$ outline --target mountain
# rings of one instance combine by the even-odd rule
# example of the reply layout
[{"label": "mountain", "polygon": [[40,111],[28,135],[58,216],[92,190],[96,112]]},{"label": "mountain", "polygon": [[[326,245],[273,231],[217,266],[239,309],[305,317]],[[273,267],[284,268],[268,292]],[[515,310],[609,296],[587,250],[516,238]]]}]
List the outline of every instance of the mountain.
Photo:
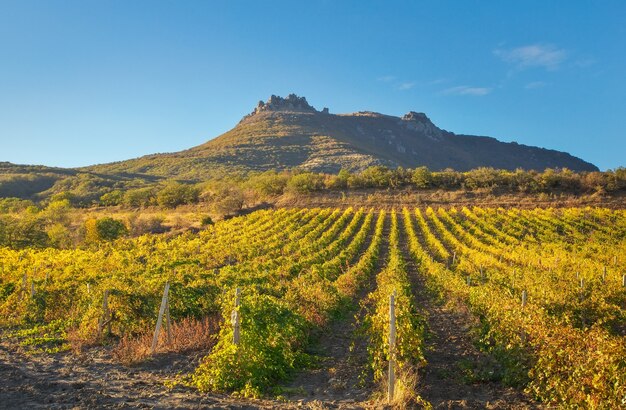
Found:
[{"label": "mountain", "polygon": [[491,137],[456,134],[437,128],[425,114],[411,111],[402,117],[398,117],[367,111],[348,114],[332,114],[325,108],[319,112],[303,98],[292,94],[285,98],[272,95],[267,102],[261,102],[231,130],[201,145],[181,152],[150,155],[126,161],[88,167],[83,170],[107,174],[134,174],[195,180],[204,178],[218,172],[299,168],[319,172],[338,172],[341,168],[360,170],[375,165],[413,168],[424,165],[435,171],[447,168],[463,171],[479,167],[491,167],[511,170],[516,168],[542,170],[546,168],[567,168],[577,171],[596,171],[597,167],[567,153],[519,144],[501,142]]}]

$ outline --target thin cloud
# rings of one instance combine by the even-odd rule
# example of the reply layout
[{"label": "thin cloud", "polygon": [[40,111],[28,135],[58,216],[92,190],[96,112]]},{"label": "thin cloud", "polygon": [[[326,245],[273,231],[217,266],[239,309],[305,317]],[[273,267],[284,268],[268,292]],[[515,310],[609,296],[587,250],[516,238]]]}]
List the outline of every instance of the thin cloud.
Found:
[{"label": "thin cloud", "polygon": [[455,87],[449,88],[443,91],[443,94],[448,95],[458,95],[479,96],[483,96],[489,94],[492,90],[491,88],[485,87],[460,86],[459,86]]},{"label": "thin cloud", "polygon": [[563,49],[559,49],[553,45],[545,44],[533,44],[511,49],[498,49],[494,50],[494,54],[506,62],[514,65],[519,69],[523,69],[540,67],[552,71],[557,70],[560,66],[567,58],[567,52]]},{"label": "thin cloud", "polygon": [[395,76],[389,75],[385,75],[387,76],[382,76],[378,78],[377,77],[377,81],[383,82],[387,82],[386,83],[394,81],[396,78]]},{"label": "thin cloud", "polygon": [[415,87],[416,83],[414,82],[403,82],[405,83],[401,83],[398,87],[399,90],[408,90],[414,87]]}]

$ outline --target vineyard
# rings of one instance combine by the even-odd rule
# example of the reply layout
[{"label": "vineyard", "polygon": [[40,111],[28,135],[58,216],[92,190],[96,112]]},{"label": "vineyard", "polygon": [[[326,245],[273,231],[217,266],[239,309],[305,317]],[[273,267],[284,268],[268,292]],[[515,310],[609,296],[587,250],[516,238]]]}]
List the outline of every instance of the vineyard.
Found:
[{"label": "vineyard", "polygon": [[209,393],[236,393],[240,398],[284,395],[283,386],[299,374],[320,365],[318,357],[310,352],[335,324],[356,316],[353,331],[366,344],[361,378],[368,391],[367,402],[386,401],[391,379],[394,389],[389,401],[428,406],[434,400],[422,391],[421,379],[431,364],[429,349],[432,315],[426,310],[425,297],[465,309],[476,319],[469,330],[458,329],[496,363],[494,381],[526,392],[537,404],[567,407],[626,408],[626,211],[584,208],[519,210],[474,207],[458,209],[291,209],[263,210],[217,223],[202,231],[175,236],[149,235],[70,250],[0,248],[0,327],[3,337],[33,355],[60,355],[76,349],[103,345],[120,350],[118,344],[147,340],[149,350],[158,321],[163,330],[154,336],[157,351],[167,345],[181,323],[209,321],[202,361],[188,374],[171,376],[171,383]]}]

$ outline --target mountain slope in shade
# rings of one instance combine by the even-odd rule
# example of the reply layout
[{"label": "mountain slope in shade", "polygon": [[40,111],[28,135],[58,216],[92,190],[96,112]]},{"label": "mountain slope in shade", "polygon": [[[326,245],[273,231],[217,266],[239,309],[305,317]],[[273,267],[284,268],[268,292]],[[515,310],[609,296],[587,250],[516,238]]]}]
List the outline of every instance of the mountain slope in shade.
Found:
[{"label": "mountain slope in shade", "polygon": [[195,179],[208,176],[217,169],[263,170],[292,168],[297,167],[313,171],[336,172],[342,168],[360,170],[375,165],[411,167],[426,166],[433,170],[451,168],[461,171],[482,167],[492,167],[502,169],[524,169],[567,168],[578,171],[596,171],[597,167],[567,153],[513,143],[505,143],[489,137],[454,134],[436,127],[424,113],[410,112],[401,118],[373,112],[360,112],[349,114],[330,114],[327,109],[319,111],[310,106],[304,97],[298,97],[292,94],[285,98],[273,96],[266,102],[260,102],[254,111],[245,117],[231,130],[199,146],[181,152],[151,155],[131,160],[88,167],[92,171],[111,173],[147,174]]}]

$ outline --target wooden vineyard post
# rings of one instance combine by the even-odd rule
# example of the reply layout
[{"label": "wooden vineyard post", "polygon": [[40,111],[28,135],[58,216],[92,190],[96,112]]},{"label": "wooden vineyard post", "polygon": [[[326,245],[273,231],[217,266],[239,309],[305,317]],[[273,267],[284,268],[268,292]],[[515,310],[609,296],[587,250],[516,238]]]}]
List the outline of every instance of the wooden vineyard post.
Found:
[{"label": "wooden vineyard post", "polygon": [[395,299],[396,291],[390,295],[389,314],[390,323],[389,338],[389,359],[388,382],[388,403],[393,402],[395,391],[395,365],[396,343],[396,328],[395,305]]},{"label": "wooden vineyard post", "polygon": [[168,302],[168,296],[170,284],[166,282],[162,299],[157,320],[157,322],[153,339],[151,349],[151,354],[155,353],[158,342],[158,339],[163,320],[163,316],[165,312]]},{"label": "wooden vineyard post", "polygon": [[456,260],[456,251],[453,251],[453,255],[451,267],[452,266],[455,264]]},{"label": "wooden vineyard post", "polygon": [[23,276],[22,281],[22,290],[20,299],[26,298],[25,297],[27,290],[27,276],[26,272]]},{"label": "wooden vineyard post", "polygon": [[102,312],[102,316],[99,323],[98,330],[98,338],[101,338],[104,327],[107,326],[107,334],[111,334],[111,326],[110,313],[108,305],[109,290],[105,290],[103,296]]},{"label": "wooden vineyard post", "polygon": [[231,314],[231,320],[233,327],[233,344],[239,345],[240,341],[240,313],[239,315],[240,297],[241,292],[240,288],[236,288],[235,307]]},{"label": "wooden vineyard post", "polygon": [[167,342],[169,346],[172,343],[171,326],[170,312],[169,303],[169,296],[167,302],[165,316],[166,314],[166,322],[167,338]]},{"label": "wooden vineyard post", "polygon": [[[522,292],[521,299],[522,297],[521,305],[522,309],[524,309],[527,303],[527,290],[522,290]],[[520,329],[520,338],[522,342],[522,343],[526,343],[528,338],[528,337],[524,329],[522,329],[524,328]]]},{"label": "wooden vineyard post", "polygon": [[34,279],[31,279],[30,297],[32,299],[34,297],[35,293],[35,286]]},{"label": "wooden vineyard post", "polygon": [[624,274],[622,278],[622,286],[625,287],[626,287],[626,274]]},{"label": "wooden vineyard post", "polygon": [[603,268],[602,279],[602,283],[604,283],[606,279],[607,269],[607,268],[605,265]]}]

